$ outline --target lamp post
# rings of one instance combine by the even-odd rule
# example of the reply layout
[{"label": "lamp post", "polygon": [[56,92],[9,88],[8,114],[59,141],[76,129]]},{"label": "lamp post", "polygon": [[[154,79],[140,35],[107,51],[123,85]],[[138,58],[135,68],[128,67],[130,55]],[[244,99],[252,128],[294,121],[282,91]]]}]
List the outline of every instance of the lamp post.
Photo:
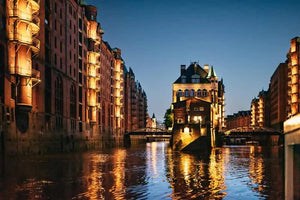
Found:
[{"label": "lamp post", "polygon": [[200,136],[202,136],[201,129],[202,117],[200,116],[194,116],[194,120],[196,123],[199,119],[199,130]]}]

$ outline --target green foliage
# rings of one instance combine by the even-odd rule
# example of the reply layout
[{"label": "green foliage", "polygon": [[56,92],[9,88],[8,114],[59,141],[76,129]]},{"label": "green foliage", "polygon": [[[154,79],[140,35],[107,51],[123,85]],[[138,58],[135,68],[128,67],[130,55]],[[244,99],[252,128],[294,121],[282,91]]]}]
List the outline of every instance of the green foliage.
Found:
[{"label": "green foliage", "polygon": [[173,116],[170,108],[168,109],[167,109],[165,114],[164,117],[164,124],[167,130],[169,127],[172,127]]}]

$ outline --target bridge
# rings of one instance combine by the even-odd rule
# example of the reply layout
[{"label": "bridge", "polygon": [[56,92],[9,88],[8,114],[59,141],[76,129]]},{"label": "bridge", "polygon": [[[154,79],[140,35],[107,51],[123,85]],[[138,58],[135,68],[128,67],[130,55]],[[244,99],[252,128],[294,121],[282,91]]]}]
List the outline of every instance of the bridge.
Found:
[{"label": "bridge", "polygon": [[220,131],[224,133],[224,143],[227,144],[248,144],[267,145],[278,145],[282,144],[283,140],[283,136],[282,132],[279,131],[271,128],[255,126],[243,126],[245,127],[240,127],[224,131]]},{"label": "bridge", "polygon": [[169,141],[173,134],[165,129],[155,128],[142,128],[126,134],[125,138],[130,141],[131,145],[133,143],[142,143],[154,141]]}]

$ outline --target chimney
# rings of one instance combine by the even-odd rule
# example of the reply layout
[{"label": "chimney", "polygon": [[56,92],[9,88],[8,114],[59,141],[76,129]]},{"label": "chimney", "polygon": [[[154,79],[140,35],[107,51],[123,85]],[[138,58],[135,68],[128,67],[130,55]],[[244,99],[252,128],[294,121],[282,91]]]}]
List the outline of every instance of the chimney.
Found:
[{"label": "chimney", "polygon": [[186,67],[185,65],[181,65],[181,75],[183,75],[184,71],[185,73]]},{"label": "chimney", "polygon": [[209,65],[207,64],[204,65],[204,69],[208,74],[209,70]]}]

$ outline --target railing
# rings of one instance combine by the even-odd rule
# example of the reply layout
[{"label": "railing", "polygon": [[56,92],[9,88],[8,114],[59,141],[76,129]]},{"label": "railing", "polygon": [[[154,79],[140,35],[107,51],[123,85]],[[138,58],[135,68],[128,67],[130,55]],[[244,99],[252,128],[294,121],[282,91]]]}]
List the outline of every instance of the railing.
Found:
[{"label": "railing", "polygon": [[35,80],[40,80],[40,71],[35,69],[31,69],[31,67],[23,67],[18,66],[14,67],[11,67],[10,69],[10,73],[12,74],[16,74],[21,76],[25,76],[33,78]]},{"label": "railing", "polygon": [[36,70],[37,69],[32,69],[31,72],[31,77],[37,80],[40,80],[40,71]]},{"label": "railing", "polygon": [[19,10],[18,8],[14,8],[12,9],[8,9],[8,15],[11,17],[17,17],[24,20],[29,21],[33,20],[32,19],[32,12],[30,12],[23,10]]},{"label": "railing", "polygon": [[36,39],[38,38],[33,38],[32,41],[32,46],[36,48],[38,51],[40,48],[40,40]]},{"label": "railing", "polygon": [[97,88],[96,86],[96,90],[100,90],[101,89],[101,85],[99,81],[96,83]]},{"label": "railing", "polygon": [[96,45],[94,40],[90,38],[89,37],[88,44],[88,51],[92,51],[100,54],[100,47],[99,49],[98,45]]},{"label": "railing", "polygon": [[30,0],[28,1],[32,3],[33,2],[39,5],[40,4],[40,0]]}]

